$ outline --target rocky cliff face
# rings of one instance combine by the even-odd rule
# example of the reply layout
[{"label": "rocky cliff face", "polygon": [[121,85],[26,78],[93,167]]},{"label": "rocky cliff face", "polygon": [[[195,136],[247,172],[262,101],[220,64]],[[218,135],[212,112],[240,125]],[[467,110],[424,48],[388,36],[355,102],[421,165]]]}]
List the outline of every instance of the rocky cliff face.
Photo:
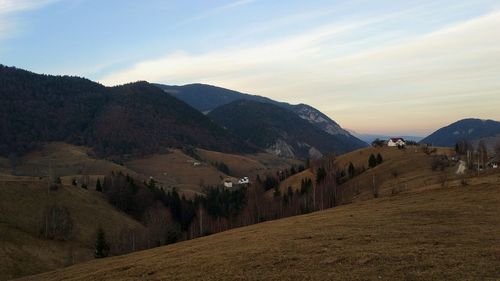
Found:
[{"label": "rocky cliff face", "polygon": [[324,114],[318,110],[308,105],[302,104],[298,104],[300,105],[293,106],[292,112],[293,110],[298,116],[326,132],[332,135],[341,135],[350,136],[349,132],[343,129],[334,121]]}]

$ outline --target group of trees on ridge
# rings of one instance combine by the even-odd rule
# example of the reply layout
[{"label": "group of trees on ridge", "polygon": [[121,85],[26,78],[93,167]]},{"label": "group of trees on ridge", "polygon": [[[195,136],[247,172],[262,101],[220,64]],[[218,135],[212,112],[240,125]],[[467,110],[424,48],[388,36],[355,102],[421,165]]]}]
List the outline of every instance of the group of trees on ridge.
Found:
[{"label": "group of trees on ridge", "polygon": [[256,148],[239,139],[195,109],[181,101],[165,93],[155,86],[146,82],[139,82],[113,87],[107,87],[83,78],[76,77],[41,75],[18,69],[0,65],[0,119],[0,156],[18,157],[37,149],[46,142],[62,141],[78,145],[84,145],[92,147],[97,155],[104,157],[119,157],[136,154],[141,155],[159,152],[168,147],[180,147],[188,145],[226,152],[256,152]]}]

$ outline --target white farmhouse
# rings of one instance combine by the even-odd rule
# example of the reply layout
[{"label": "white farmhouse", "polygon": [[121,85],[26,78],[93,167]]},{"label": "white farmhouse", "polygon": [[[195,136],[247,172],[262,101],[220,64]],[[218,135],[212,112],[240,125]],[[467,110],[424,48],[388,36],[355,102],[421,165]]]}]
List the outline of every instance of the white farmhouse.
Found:
[{"label": "white farmhouse", "polygon": [[391,147],[396,147],[405,146],[406,144],[405,140],[402,138],[390,138],[387,143],[388,146]]},{"label": "white farmhouse", "polygon": [[244,178],[240,178],[238,182],[238,184],[248,184],[249,182],[249,178],[247,177],[242,177]]}]

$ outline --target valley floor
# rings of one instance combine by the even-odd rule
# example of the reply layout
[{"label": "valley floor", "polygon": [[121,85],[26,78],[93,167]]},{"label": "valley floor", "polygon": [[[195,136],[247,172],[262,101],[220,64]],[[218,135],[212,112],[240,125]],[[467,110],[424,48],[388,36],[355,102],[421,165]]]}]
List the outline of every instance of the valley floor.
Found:
[{"label": "valley floor", "polygon": [[325,211],[254,225],[168,246],[122,256],[92,261],[36,276],[27,277],[22,280],[500,280],[500,179],[498,172],[485,178],[471,179],[467,186],[441,188],[357,202]]}]

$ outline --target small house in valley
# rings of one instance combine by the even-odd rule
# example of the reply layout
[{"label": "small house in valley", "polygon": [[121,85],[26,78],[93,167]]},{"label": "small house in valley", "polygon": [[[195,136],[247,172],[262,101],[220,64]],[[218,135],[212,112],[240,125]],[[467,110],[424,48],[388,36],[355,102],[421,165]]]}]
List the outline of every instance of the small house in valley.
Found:
[{"label": "small house in valley", "polygon": [[223,187],[224,186],[226,188],[232,188],[237,184],[238,180],[237,178],[231,177],[227,177],[222,180]]}]

